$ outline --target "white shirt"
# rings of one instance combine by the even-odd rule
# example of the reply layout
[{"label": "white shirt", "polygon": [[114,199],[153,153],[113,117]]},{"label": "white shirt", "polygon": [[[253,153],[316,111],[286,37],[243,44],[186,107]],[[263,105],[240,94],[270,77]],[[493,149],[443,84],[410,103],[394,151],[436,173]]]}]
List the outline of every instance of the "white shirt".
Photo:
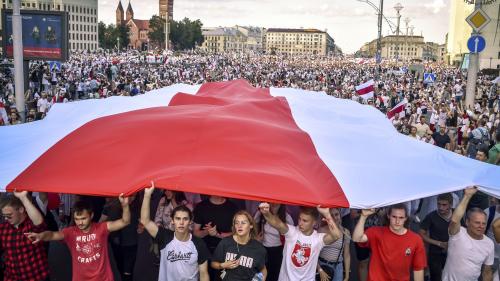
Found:
[{"label": "white shirt", "polygon": [[446,262],[442,276],[442,281],[477,281],[481,272],[481,268],[483,264],[488,265],[492,265],[494,261],[494,244],[491,239],[484,235],[482,240],[476,240],[469,236],[465,227],[461,227],[458,233],[450,236],[448,243],[448,253]]},{"label": "white shirt", "polygon": [[[275,247],[280,246],[282,245],[280,237],[278,230],[271,226],[266,222],[263,227],[264,233],[262,241],[263,246],[266,247]],[[286,214],[286,221],[285,223],[289,225],[293,225],[293,220],[291,216],[287,213]],[[257,222],[260,221],[261,214],[262,213],[258,212],[255,215],[255,219]]]},{"label": "white shirt", "polygon": [[198,280],[199,276],[198,255],[198,251],[195,245],[192,241],[190,233],[190,239],[187,241],[180,241],[174,236],[172,241],[165,246],[161,251],[160,260],[161,258],[160,265],[159,276],[158,280],[180,280],[193,281]]},{"label": "white shirt", "polygon": [[285,242],[282,263],[278,280],[281,281],[294,281],[298,280],[305,281],[314,281],[319,255],[321,250],[325,245],[323,241],[324,233],[318,233],[315,229],[311,235],[307,236],[301,233],[297,226],[288,225],[288,231],[285,235]]}]

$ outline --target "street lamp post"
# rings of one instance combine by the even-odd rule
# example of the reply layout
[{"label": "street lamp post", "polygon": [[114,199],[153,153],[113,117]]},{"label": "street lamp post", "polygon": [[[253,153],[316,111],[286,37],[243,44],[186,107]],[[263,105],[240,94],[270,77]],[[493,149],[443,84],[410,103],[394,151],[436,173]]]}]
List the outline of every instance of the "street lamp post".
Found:
[{"label": "street lamp post", "polygon": [[399,60],[399,54],[400,46],[399,42],[400,28],[400,22],[401,16],[400,12],[403,8],[404,7],[400,4],[402,3],[397,3],[394,7],[397,13],[397,17],[396,36],[396,56],[395,54],[396,60]]},{"label": "street lamp post", "polygon": [[118,52],[120,51],[120,39],[118,36],[117,40],[117,44]]}]

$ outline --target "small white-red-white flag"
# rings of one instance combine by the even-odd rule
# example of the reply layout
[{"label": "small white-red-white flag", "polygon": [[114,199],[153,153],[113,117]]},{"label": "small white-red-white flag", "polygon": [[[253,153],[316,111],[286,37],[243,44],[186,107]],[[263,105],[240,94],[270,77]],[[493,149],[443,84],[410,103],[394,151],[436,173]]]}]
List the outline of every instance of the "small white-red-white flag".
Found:
[{"label": "small white-red-white flag", "polygon": [[372,79],[362,84],[355,87],[357,94],[361,97],[366,100],[373,97],[374,95],[374,80]]},{"label": "small white-red-white flag", "polygon": [[393,119],[395,115],[400,113],[404,111],[405,108],[407,103],[408,103],[407,99],[405,99],[399,103],[395,106],[389,111],[387,113],[387,118],[389,119]]}]

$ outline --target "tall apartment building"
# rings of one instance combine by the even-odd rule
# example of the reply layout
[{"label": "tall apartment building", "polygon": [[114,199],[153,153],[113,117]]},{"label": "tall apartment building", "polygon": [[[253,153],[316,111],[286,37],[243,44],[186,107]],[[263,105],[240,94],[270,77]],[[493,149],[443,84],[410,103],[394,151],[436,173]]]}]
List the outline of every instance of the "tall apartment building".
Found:
[{"label": "tall apartment building", "polygon": [[174,0],[159,0],[159,13],[160,17],[165,18],[165,15],[168,15],[168,19],[171,20],[173,19],[173,8]]},{"label": "tall apartment building", "polygon": [[270,28],[265,31],[265,53],[288,54],[310,54],[325,55],[332,54],[335,50],[335,46],[333,38],[325,31],[323,31],[316,29],[296,29],[274,28]]},{"label": "tall apartment building", "polygon": [[[68,36],[69,42],[68,46],[70,51],[83,50],[96,50],[98,47],[98,0],[21,0],[21,9],[26,9],[50,11],[65,11],[69,13],[68,28],[69,32]],[[12,9],[12,0],[0,0],[0,12],[4,9]],[[0,33],[1,29],[2,20],[0,17]]]}]

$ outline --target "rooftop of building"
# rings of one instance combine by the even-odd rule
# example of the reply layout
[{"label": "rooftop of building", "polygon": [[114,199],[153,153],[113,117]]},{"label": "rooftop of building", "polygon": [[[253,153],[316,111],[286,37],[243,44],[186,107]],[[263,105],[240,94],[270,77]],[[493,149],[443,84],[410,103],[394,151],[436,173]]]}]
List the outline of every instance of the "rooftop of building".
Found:
[{"label": "rooftop of building", "polygon": [[292,33],[325,33],[327,32],[316,29],[311,29],[313,28],[307,29],[301,29],[283,28],[270,28],[265,31],[269,33],[271,32],[275,32]]}]

